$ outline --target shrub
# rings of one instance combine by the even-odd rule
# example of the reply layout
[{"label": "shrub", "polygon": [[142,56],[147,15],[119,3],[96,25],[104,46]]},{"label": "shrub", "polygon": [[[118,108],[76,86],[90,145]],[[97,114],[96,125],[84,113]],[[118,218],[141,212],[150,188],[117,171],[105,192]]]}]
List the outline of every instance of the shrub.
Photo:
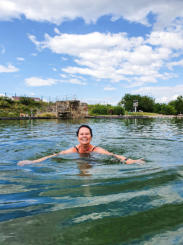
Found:
[{"label": "shrub", "polygon": [[120,106],[112,106],[108,104],[109,105],[105,105],[98,104],[94,105],[89,105],[88,108],[89,110],[89,114],[94,115],[124,115],[125,113],[124,108]]},{"label": "shrub", "polygon": [[113,107],[114,111],[113,110],[114,115],[124,115],[125,113],[125,111],[123,107],[119,106],[115,106]]},{"label": "shrub", "polygon": [[175,109],[172,105],[163,104],[162,103],[160,112],[161,114],[170,115],[175,115],[176,114],[176,110]]}]

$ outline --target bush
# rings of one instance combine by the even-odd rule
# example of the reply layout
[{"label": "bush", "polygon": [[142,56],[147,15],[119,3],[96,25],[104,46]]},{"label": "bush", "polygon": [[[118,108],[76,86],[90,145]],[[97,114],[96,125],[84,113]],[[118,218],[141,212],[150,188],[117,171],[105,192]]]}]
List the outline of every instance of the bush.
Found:
[{"label": "bush", "polygon": [[4,111],[0,111],[0,117],[8,117],[8,112]]},{"label": "bush", "polygon": [[0,108],[10,108],[11,107],[11,103],[10,105],[9,101],[5,100],[0,100]]},{"label": "bush", "polygon": [[19,103],[24,104],[22,105],[30,106],[35,105],[35,101],[31,98],[27,97],[20,97]]},{"label": "bush", "polygon": [[94,115],[124,115],[125,113],[124,108],[120,106],[112,106],[108,104],[109,105],[105,105],[98,104],[94,105],[89,105],[88,108],[89,110],[89,114]]},{"label": "bush", "polygon": [[9,112],[8,115],[8,117],[17,117],[18,116],[16,112]]},{"label": "bush", "polygon": [[125,111],[123,107],[119,106],[113,106],[114,110],[114,115],[124,115],[125,113]]},{"label": "bush", "polygon": [[92,105],[89,109],[89,110],[91,113],[92,114],[102,115],[106,115],[107,113],[107,106],[98,104],[94,105]]},{"label": "bush", "polygon": [[16,117],[19,115],[15,112],[11,112],[7,110],[6,111],[4,110],[5,111],[0,111],[0,117]]}]

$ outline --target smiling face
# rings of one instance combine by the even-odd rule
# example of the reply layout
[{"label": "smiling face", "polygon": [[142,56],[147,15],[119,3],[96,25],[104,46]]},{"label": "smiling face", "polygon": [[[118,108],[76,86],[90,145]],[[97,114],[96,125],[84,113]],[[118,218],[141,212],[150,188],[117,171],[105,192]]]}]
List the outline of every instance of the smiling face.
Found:
[{"label": "smiling face", "polygon": [[83,145],[90,144],[90,142],[92,138],[91,134],[89,129],[85,127],[81,127],[83,128],[80,128],[78,135],[78,139],[79,143]]}]

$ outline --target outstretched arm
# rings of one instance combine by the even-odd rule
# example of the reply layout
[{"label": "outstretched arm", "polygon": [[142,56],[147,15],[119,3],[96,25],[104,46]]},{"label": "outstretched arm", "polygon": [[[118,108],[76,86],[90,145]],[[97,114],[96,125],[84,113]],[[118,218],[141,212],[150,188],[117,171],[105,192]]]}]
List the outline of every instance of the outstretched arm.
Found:
[{"label": "outstretched arm", "polygon": [[142,159],[137,159],[135,160],[127,158],[126,157],[122,155],[118,155],[110,152],[100,147],[96,147],[94,151],[97,153],[102,154],[113,156],[123,162],[127,164],[135,164],[133,163],[142,164],[144,163],[144,160]]},{"label": "outstretched arm", "polygon": [[74,148],[70,148],[70,149],[63,151],[61,151],[61,152],[50,155],[34,160],[27,160],[19,161],[17,164],[17,165],[22,166],[28,164],[32,164],[41,162],[46,160],[55,156],[57,156],[61,154],[67,154],[74,153],[75,151],[75,149]]}]

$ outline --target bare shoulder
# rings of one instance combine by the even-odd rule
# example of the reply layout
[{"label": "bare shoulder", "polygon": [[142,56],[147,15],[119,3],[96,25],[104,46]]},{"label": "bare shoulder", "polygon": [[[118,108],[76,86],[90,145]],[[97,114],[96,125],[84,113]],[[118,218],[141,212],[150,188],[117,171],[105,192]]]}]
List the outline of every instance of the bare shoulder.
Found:
[{"label": "bare shoulder", "polygon": [[66,150],[62,150],[64,151],[59,152],[59,154],[65,154],[76,153],[77,151],[75,147],[73,147]]}]

